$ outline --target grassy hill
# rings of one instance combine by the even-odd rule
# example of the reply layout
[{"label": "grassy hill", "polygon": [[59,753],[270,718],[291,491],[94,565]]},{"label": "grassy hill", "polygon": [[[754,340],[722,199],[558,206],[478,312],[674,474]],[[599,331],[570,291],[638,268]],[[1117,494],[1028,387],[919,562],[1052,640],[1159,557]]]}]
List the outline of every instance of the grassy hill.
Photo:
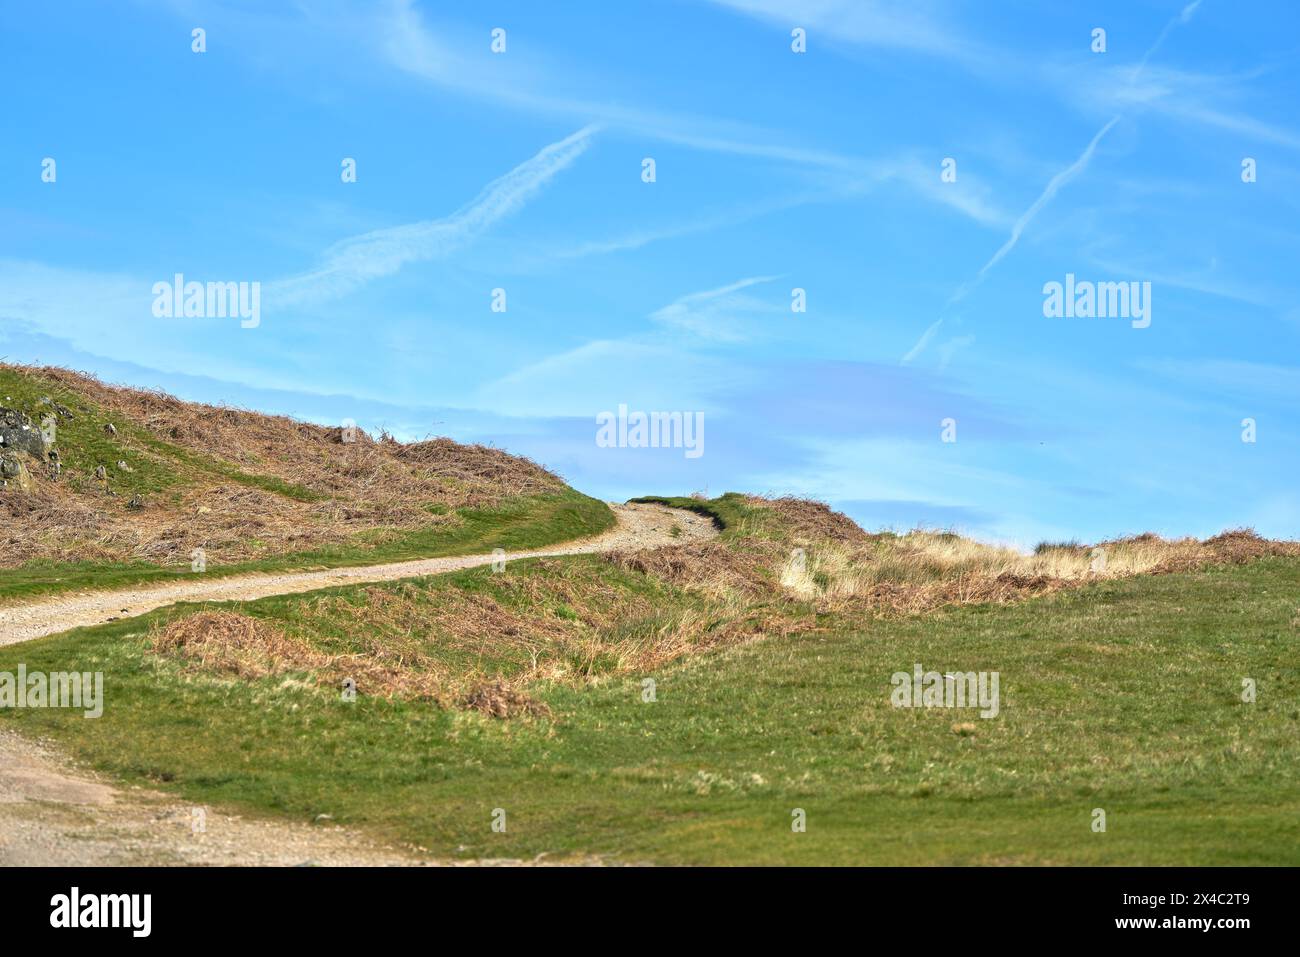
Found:
[{"label": "grassy hill", "polygon": [[614,520],[605,504],[578,493],[538,465],[495,449],[463,445],[441,438],[409,444],[248,411],[187,403],[161,393],[110,387],[89,377],[59,369],[0,365],[0,408],[29,427],[15,434],[30,436],[44,425],[55,441],[47,448],[0,452],[23,467],[22,481],[12,478],[0,490],[0,601],[71,588],[114,586],[190,574],[193,550],[203,549],[207,574],[374,563],[492,549],[533,547],[591,534],[608,528]]},{"label": "grassy hill", "polygon": [[[716,500],[663,500],[708,513],[724,528],[719,540],[657,550],[526,561],[418,580],[342,588],[218,607],[184,606],[0,650],[0,668],[104,671],[107,702],[99,720],[53,709],[0,712],[17,729],[54,738],[76,755],[123,778],[258,814],[330,818],[441,858],[600,854],[614,860],[671,863],[797,863],[1300,864],[1300,554],[1293,543],[1270,543],[1240,531],[1203,542],[1138,538],[1104,544],[1109,561],[1099,572],[1092,549],[1066,543],[1025,556],[940,533],[870,535],[819,504],[728,495]],[[891,676],[919,665],[942,672],[998,672],[1000,713],[986,720],[973,709],[894,707]],[[491,828],[495,808],[508,814],[504,833]],[[806,832],[791,831],[795,812],[806,814]],[[1106,831],[1094,831],[1095,810],[1106,812]],[[356,682],[355,701],[340,692],[346,678]]]}]

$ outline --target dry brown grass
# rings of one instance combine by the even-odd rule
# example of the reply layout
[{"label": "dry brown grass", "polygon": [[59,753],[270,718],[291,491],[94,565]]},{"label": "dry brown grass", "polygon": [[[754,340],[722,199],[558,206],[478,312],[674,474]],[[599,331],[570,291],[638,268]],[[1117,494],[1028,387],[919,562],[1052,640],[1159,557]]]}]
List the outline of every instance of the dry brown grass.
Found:
[{"label": "dry brown grass", "polygon": [[751,507],[761,509],[769,520],[761,524],[769,528],[775,524],[783,539],[789,539],[795,544],[811,542],[837,542],[846,544],[859,543],[868,540],[870,536],[847,516],[832,509],[823,502],[789,496],[779,497],[745,496],[745,502]]},{"label": "dry brown grass", "polygon": [[38,481],[31,493],[0,496],[0,515],[8,519],[0,530],[0,567],[16,567],[35,558],[56,561],[145,561],[165,565],[189,562],[192,550],[202,547],[211,563],[228,563],[348,543],[358,531],[423,527],[457,521],[453,516],[435,516],[409,502],[400,510],[386,511],[377,503],[355,509],[339,501],[301,503],[264,490],[231,484],[216,484],[184,491],[174,503],[148,503],[139,510],[125,509],[121,500],[89,496],[62,482]]},{"label": "dry brown grass", "polygon": [[619,567],[647,574],[674,585],[693,589],[711,597],[725,599],[738,595],[750,598],[771,595],[773,582],[770,569],[777,556],[784,553],[775,543],[755,542],[744,549],[715,542],[663,547],[651,550],[616,550],[606,554],[606,560]]},{"label": "dry brown grass", "polygon": [[186,666],[213,674],[252,679],[307,672],[318,685],[339,688],[341,693],[345,680],[355,681],[356,693],[387,698],[397,697],[445,702],[444,678],[434,661],[424,656],[403,655],[388,647],[374,647],[360,653],[330,654],[299,638],[284,634],[278,627],[259,619],[229,611],[202,611],[153,626],[148,644],[153,653],[180,661]]},{"label": "dry brown grass", "polygon": [[[726,543],[665,549],[656,552],[609,555],[611,561],[719,599],[784,596],[810,603],[819,611],[838,613],[867,611],[874,614],[916,613],[951,604],[1013,601],[1101,579],[1191,570],[1212,564],[1238,563],[1266,556],[1300,556],[1300,543],[1265,540],[1249,529],[1232,530],[1201,542],[1193,538],[1166,540],[1150,533],[1091,545],[1050,546],[1031,555],[942,532],[918,530],[905,535],[867,534],[846,517],[817,502],[751,497],[746,502],[760,513],[745,520],[741,536]],[[751,539],[742,536],[750,531],[766,537]]]},{"label": "dry brown grass", "polygon": [[181,658],[189,663],[210,671],[252,679],[321,667],[328,660],[302,642],[287,638],[276,629],[261,620],[227,611],[204,611],[155,627],[150,637],[150,647],[157,653]]},{"label": "dry brown grass", "polygon": [[531,697],[525,692],[498,677],[492,681],[477,688],[462,699],[462,706],[499,718],[509,718],[523,715],[535,717],[549,717],[552,711],[546,704]]},{"label": "dry brown grass", "polygon": [[1248,561],[1271,555],[1300,556],[1300,543],[1267,541],[1248,530],[1231,531],[1202,542],[1191,539],[1168,541],[1149,534],[1102,543],[1106,568],[1093,567],[1097,555],[1090,546],[1048,547],[1030,556],[943,533],[920,531],[901,536],[854,533],[823,506],[786,500],[756,500],[780,522],[793,519],[783,534],[608,553],[603,558],[618,569],[646,575],[693,598],[664,600],[619,585],[585,564],[552,559],[539,561],[533,574],[494,577],[492,592],[406,583],[305,596],[285,630],[230,612],[204,612],[174,621],[154,632],[153,649],[207,670],[246,678],[309,671],[319,684],[336,686],[351,676],[362,694],[423,699],[503,718],[550,714],[528,691],[538,681],[578,684],[618,676],[643,674],[679,659],[762,637],[783,637],[817,630],[819,614],[842,621],[872,616],[921,613],[952,604],[1014,601],[1105,578],[1193,569],[1207,564]]},{"label": "dry brown grass", "polygon": [[812,628],[812,616],[790,614],[786,597],[765,600],[753,590],[696,606],[675,603],[665,609],[648,597],[614,585],[589,567],[551,560],[541,562],[536,574],[495,579],[496,596],[457,588],[432,589],[412,582],[303,596],[288,623],[275,624],[231,611],[201,611],[154,626],[149,649],[196,671],[246,680],[302,672],[320,687],[338,687],[350,677],[360,694],[432,701],[442,707],[462,707],[498,717],[545,716],[550,712],[529,694],[529,686],[540,681],[577,685],[629,674],[641,674],[683,657],[765,635],[787,635]]},{"label": "dry brown grass", "polygon": [[[194,548],[203,548],[209,564],[226,564],[354,542],[363,531],[372,546],[408,530],[458,522],[457,508],[490,508],[519,496],[561,491],[562,480],[531,461],[480,445],[461,445],[443,437],[404,445],[383,434],[377,440],[358,429],[355,442],[344,442],[342,430],[234,408],[188,403],[160,392],[110,386],[82,373],[50,367],[20,370],[72,391],[116,422],[122,447],[160,464],[181,480],[164,494],[146,496],[140,509],[126,509],[124,497],[108,494],[116,463],[65,461],[64,473],[56,480],[37,470],[31,492],[0,492],[0,568],[18,566],[29,560],[187,562]],[[306,501],[230,480],[208,469],[178,461],[131,437],[128,422],[175,446],[259,478],[278,480],[307,490],[320,500]],[[101,463],[109,470],[109,484],[96,481],[93,469]]]},{"label": "dry brown grass", "polygon": [[[431,700],[443,706],[458,705],[498,716],[543,715],[547,709],[527,696],[524,687],[533,680],[583,682],[595,675],[591,663],[627,653],[605,638],[626,613],[650,614],[650,602],[629,597],[601,580],[577,574],[561,562],[543,563],[554,573],[501,579],[502,600],[480,593],[451,588],[431,592],[411,582],[304,596],[291,625],[276,626],[255,618],[226,611],[202,611],[154,627],[150,650],[207,672],[249,679],[290,672],[309,672],[321,686],[338,686],[351,677],[360,695]],[[580,609],[561,617],[556,607]]]},{"label": "dry brown grass", "polygon": [[343,428],[323,426],[236,408],[186,402],[162,392],[106,385],[90,375],[53,367],[27,370],[75,392],[101,408],[149,431],[155,436],[193,452],[211,456],[259,475],[270,475],[316,492],[366,504],[415,498],[452,507],[489,505],[511,497],[556,489],[561,482],[556,476],[525,458],[480,445],[462,445],[442,437],[405,445],[382,433],[378,440],[358,428],[355,442],[343,442]]}]

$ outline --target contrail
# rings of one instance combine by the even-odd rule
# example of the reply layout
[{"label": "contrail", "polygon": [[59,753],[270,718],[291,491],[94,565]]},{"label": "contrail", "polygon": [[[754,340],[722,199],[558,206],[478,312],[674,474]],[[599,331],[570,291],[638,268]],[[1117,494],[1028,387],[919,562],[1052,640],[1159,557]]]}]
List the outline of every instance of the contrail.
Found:
[{"label": "contrail", "polygon": [[405,264],[443,257],[482,234],[486,229],[519,209],[558,174],[567,168],[587,149],[598,127],[588,126],[544,148],[534,156],[487,185],[474,200],[449,216],[377,230],[343,240],[327,248],[319,265],[311,271],[267,284],[266,294],[278,305],[320,301],[341,296],[372,280],[398,272]]},{"label": "contrail", "polygon": [[972,284],[962,287],[948,302],[956,301],[981,282],[989,271],[1014,248],[1027,226],[1044,206],[1052,200],[1062,187],[1086,168],[1100,142],[1121,117],[1117,115],[1104,125],[1094,136],[1082,153],[1072,164],[1056,174],[1033,204],[1024,212],[1014,225],[1009,237],[993,256],[980,270]]},{"label": "contrail", "polygon": [[901,362],[907,364],[921,354],[928,345],[943,324],[944,320],[942,318],[931,324],[909,352],[903,356]]},{"label": "contrail", "polygon": [[1133,81],[1137,78],[1145,68],[1150,58],[1160,47],[1167,36],[1175,26],[1187,23],[1200,5],[1203,0],[1193,0],[1182,9],[1179,15],[1169,21],[1150,48],[1146,52],[1134,72]]},{"label": "contrail", "polygon": [[[1033,204],[1016,221],[1007,240],[984,265],[973,280],[962,284],[945,303],[945,309],[962,300],[982,282],[987,273],[1015,247],[1025,229],[1037,214],[1052,200],[1062,187],[1087,167],[1099,143],[1121,118],[1123,114],[1116,114],[1098,131],[1078,158],[1068,167],[1056,174]],[[1145,68],[1147,63],[1174,27],[1189,21],[1203,0],[1193,0],[1169,21],[1142,58],[1129,81],[1130,87]],[[931,325],[901,361],[906,363],[917,357],[926,347],[942,323],[942,319]]]}]

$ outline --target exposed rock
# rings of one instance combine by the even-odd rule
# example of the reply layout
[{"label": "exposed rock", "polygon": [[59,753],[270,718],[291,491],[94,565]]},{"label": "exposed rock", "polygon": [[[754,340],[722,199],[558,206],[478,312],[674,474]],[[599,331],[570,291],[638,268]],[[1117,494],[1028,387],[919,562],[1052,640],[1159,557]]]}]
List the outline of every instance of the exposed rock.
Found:
[{"label": "exposed rock", "polygon": [[33,423],[30,417],[14,409],[0,408],[0,447],[7,451],[26,452],[44,460],[49,450],[49,446],[44,435]]},{"label": "exposed rock", "polygon": [[31,475],[21,453],[29,454],[50,465],[51,475],[57,475],[60,467],[57,452],[52,450],[46,434],[36,427],[29,416],[15,409],[0,408],[0,485],[28,490],[32,487]]},{"label": "exposed rock", "polygon": [[16,487],[23,490],[29,490],[32,484],[30,475],[21,457],[16,453],[4,451],[0,451],[0,487]]}]

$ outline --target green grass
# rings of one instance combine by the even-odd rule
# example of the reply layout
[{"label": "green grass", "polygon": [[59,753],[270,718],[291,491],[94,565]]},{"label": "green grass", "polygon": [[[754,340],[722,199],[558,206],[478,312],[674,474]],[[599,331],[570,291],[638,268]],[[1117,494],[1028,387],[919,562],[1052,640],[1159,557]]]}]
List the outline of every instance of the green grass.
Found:
[{"label": "green grass", "polygon": [[[605,503],[570,489],[561,492],[519,498],[492,509],[458,509],[459,522],[394,533],[370,543],[365,535],[346,545],[274,556],[259,560],[208,567],[204,577],[217,577],[245,573],[366,565],[443,556],[489,552],[498,546],[508,551],[534,549],[600,533],[613,526],[616,518]],[[99,590],[194,577],[189,566],[162,566],[145,563],[63,563],[37,561],[0,572],[0,601],[19,601],[62,591],[91,588]]]},{"label": "green grass", "polygon": [[[98,721],[55,710],[0,711],[0,719],[26,733],[50,736],[77,756],[129,781],[165,787],[190,800],[309,821],[318,814],[439,855],[464,857],[591,853],[659,863],[856,864],[1020,863],[1024,864],[1300,864],[1300,561],[1271,559],[1248,565],[1105,582],[1010,606],[967,606],[924,617],[839,623],[825,633],[759,641],[670,666],[656,672],[657,702],[641,701],[641,675],[539,690],[556,714],[553,721],[500,720],[408,702],[340,701],[331,691],[284,688],[274,679],[245,683],[188,675],[144,651],[147,618],[115,623],[0,649],[0,669],[101,670],[106,676],[107,710]],[[918,662],[938,670],[997,670],[1001,677],[1001,715],[985,722],[969,711],[893,709],[889,676]],[[657,586],[588,558],[573,558],[574,570],[629,589]],[[442,578],[428,589],[501,587],[481,569]],[[252,603],[249,612],[289,616],[300,596]],[[1108,815],[1106,834],[1091,832],[1091,812],[1100,806]],[[667,611],[687,598],[662,588],[654,597]],[[536,563],[511,563],[506,575],[541,575]],[[807,833],[790,832],[793,808],[807,811]],[[491,831],[492,810],[507,809],[507,832]],[[1257,681],[1258,701],[1242,703],[1241,681]],[[977,725],[970,736],[952,733],[956,720]]]},{"label": "green grass", "polygon": [[242,485],[267,491],[298,501],[309,502],[323,501],[329,497],[298,484],[287,482],[275,476],[251,474],[208,456],[165,442],[150,434],[141,430],[138,436],[139,441],[154,451],[195,472],[199,472],[231,481]]},{"label": "green grass", "polygon": [[[308,489],[273,477],[252,474],[212,457],[193,452],[167,442],[120,416],[110,414],[79,394],[55,382],[13,368],[0,366],[0,405],[28,413],[39,427],[42,415],[53,411],[53,406],[40,403],[45,396],[73,412],[72,420],[56,416],[57,448],[66,471],[79,474],[66,480],[86,487],[97,486],[92,477],[97,466],[104,466],[109,476],[109,485],[123,508],[132,496],[162,497],[198,478],[217,478],[273,492],[303,501],[315,501],[324,497]],[[117,468],[119,461],[127,462],[128,471]],[[105,430],[110,423],[116,430],[116,436]]]}]

